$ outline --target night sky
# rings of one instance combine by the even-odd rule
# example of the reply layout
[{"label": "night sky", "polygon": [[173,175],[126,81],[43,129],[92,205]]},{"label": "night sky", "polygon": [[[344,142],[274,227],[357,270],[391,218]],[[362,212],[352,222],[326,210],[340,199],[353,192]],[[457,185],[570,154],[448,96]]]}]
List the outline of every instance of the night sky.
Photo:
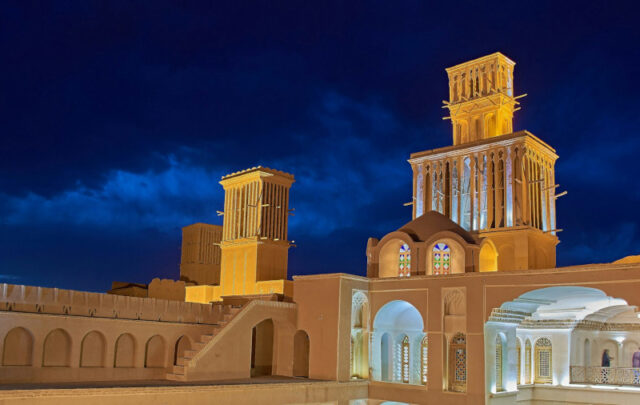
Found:
[{"label": "night sky", "polygon": [[342,1],[187,2],[183,1],[2,1],[0,15],[0,281],[105,292],[113,280],[148,282],[154,277],[177,278],[179,274],[181,227],[195,222],[222,223],[215,210],[222,209],[221,175],[260,164],[293,173],[297,179],[291,190],[291,207],[296,210],[288,231],[298,246],[290,251],[289,275],[337,272],[365,274],[365,249],[368,236],[380,237],[411,220],[411,173],[407,160],[410,153],[452,144],[451,123],[442,119],[441,100],[449,98],[445,68],[499,50],[515,61],[515,94],[528,93],[514,121],[514,129],[530,131],[557,149],[556,180],[568,195],[558,200],[559,265],[608,262],[640,251],[640,88],[639,13],[630,2],[509,2],[493,8],[490,2],[462,2]]}]

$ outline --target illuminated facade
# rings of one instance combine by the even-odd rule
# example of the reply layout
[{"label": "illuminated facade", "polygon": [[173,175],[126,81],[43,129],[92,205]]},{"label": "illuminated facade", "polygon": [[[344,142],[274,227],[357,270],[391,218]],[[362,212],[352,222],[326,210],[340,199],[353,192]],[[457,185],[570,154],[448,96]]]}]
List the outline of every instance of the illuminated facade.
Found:
[{"label": "illuminated facade", "polygon": [[186,287],[186,301],[205,303],[213,301],[221,301],[223,296],[265,294],[286,294],[291,297],[292,284],[287,279],[288,250],[291,243],[287,238],[289,190],[295,178],[290,174],[268,168],[257,167],[224,176],[220,183],[225,190],[224,221],[221,238],[217,244],[221,253],[220,264],[220,282]]},{"label": "illuminated facade", "polygon": [[429,211],[438,211],[466,230],[471,231],[491,242],[486,248],[489,255],[497,254],[497,264],[486,263],[480,271],[539,268],[550,268],[555,266],[556,229],[554,164],[557,156],[551,147],[527,131],[512,132],[513,113],[521,108],[514,93],[513,75],[515,63],[499,52],[448,69],[450,97],[444,106],[448,109],[453,131],[453,146],[411,154],[410,161],[413,170],[414,200],[413,218],[417,218]]},{"label": "illuminated facade", "polygon": [[[0,389],[0,403],[24,400],[39,404],[60,403],[118,403],[155,404],[161,396],[163,403],[294,404],[378,405],[383,404],[547,404],[551,403],[628,404],[640,402],[640,256],[631,256],[614,263],[555,268],[556,229],[554,164],[557,156],[552,148],[527,131],[513,132],[512,121],[519,99],[514,93],[514,62],[498,52],[448,69],[449,101],[445,103],[453,129],[453,146],[411,154],[414,198],[412,220],[380,238],[368,238],[366,278],[345,273],[287,277],[289,194],[293,175],[259,166],[221,178],[225,194],[222,226],[196,224],[183,228],[181,281],[154,279],[148,287],[127,285],[102,294],[6,284],[0,285],[1,383],[29,383],[30,390]],[[50,386],[71,383],[69,389],[57,391]],[[217,385],[217,380],[238,380],[233,384]]]}]

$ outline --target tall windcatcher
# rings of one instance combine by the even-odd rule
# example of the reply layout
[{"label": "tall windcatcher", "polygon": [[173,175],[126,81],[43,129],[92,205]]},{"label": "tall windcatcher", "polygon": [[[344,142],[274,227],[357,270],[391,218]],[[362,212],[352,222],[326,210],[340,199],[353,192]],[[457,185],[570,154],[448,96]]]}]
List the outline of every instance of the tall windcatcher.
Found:
[{"label": "tall windcatcher", "polygon": [[414,153],[409,160],[413,170],[413,218],[419,217],[428,211],[437,211],[484,239],[480,257],[481,268],[487,271],[554,267],[557,238],[555,203],[557,186],[555,182],[554,167],[557,156],[554,149],[527,131],[513,132],[513,113],[519,109],[519,96],[514,95],[513,74],[515,63],[499,52],[446,69],[449,79],[449,101],[442,107],[448,109],[453,131],[453,146]]},{"label": "tall windcatcher", "polygon": [[256,167],[222,177],[221,183],[225,191],[224,219],[222,240],[220,244],[222,253],[221,266],[221,279],[222,295],[239,295],[270,293],[283,293],[282,283],[273,280],[282,281],[287,279],[288,250],[290,246],[287,233],[289,210],[289,190],[294,180],[293,175],[281,171],[260,167]]}]

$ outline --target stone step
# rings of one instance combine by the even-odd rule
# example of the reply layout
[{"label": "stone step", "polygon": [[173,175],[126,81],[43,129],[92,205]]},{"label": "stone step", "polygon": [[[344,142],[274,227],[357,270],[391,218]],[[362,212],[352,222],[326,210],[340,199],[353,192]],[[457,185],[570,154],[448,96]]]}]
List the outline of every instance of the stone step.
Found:
[{"label": "stone step", "polygon": [[192,345],[192,350],[199,352],[203,348],[208,344],[205,342],[197,342]]},{"label": "stone step", "polygon": [[187,381],[185,375],[178,375],[173,373],[168,373],[166,376],[167,381],[168,380],[175,381]]},{"label": "stone step", "polygon": [[205,334],[200,336],[200,342],[203,343],[207,343],[213,339],[214,335],[212,334]]},{"label": "stone step", "polygon": [[197,354],[198,350],[185,350],[184,353],[184,357],[191,359]]},{"label": "stone step", "polygon": [[189,362],[191,360],[190,358],[182,357],[178,357],[176,363],[181,366],[186,366]]},{"label": "stone step", "polygon": [[185,375],[185,372],[186,366],[182,365],[174,365],[173,368],[173,374],[180,375]]}]

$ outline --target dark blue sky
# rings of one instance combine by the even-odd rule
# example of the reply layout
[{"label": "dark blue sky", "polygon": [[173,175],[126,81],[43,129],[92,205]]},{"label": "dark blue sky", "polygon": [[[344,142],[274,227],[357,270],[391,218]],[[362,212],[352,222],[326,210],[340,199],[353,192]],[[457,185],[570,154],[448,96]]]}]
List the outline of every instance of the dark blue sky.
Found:
[{"label": "dark blue sky", "polygon": [[411,175],[409,153],[452,144],[450,122],[442,120],[441,100],[449,96],[444,68],[498,50],[515,60],[515,92],[528,94],[514,122],[514,129],[528,129],[558,150],[557,182],[570,193],[558,201],[559,265],[610,261],[640,251],[640,178],[638,174],[640,85],[638,11],[631,2],[510,2],[494,7],[485,2],[460,3],[327,1],[258,2],[114,1],[3,1],[0,12],[0,281],[100,291],[108,289],[112,280],[147,282],[155,276],[178,277],[180,227],[195,222],[220,223],[214,211],[223,207],[220,175],[259,164],[295,173],[290,203],[297,211],[290,224],[290,236],[299,245],[290,252],[289,275],[328,272],[364,273],[366,237],[381,236],[410,220]]}]

